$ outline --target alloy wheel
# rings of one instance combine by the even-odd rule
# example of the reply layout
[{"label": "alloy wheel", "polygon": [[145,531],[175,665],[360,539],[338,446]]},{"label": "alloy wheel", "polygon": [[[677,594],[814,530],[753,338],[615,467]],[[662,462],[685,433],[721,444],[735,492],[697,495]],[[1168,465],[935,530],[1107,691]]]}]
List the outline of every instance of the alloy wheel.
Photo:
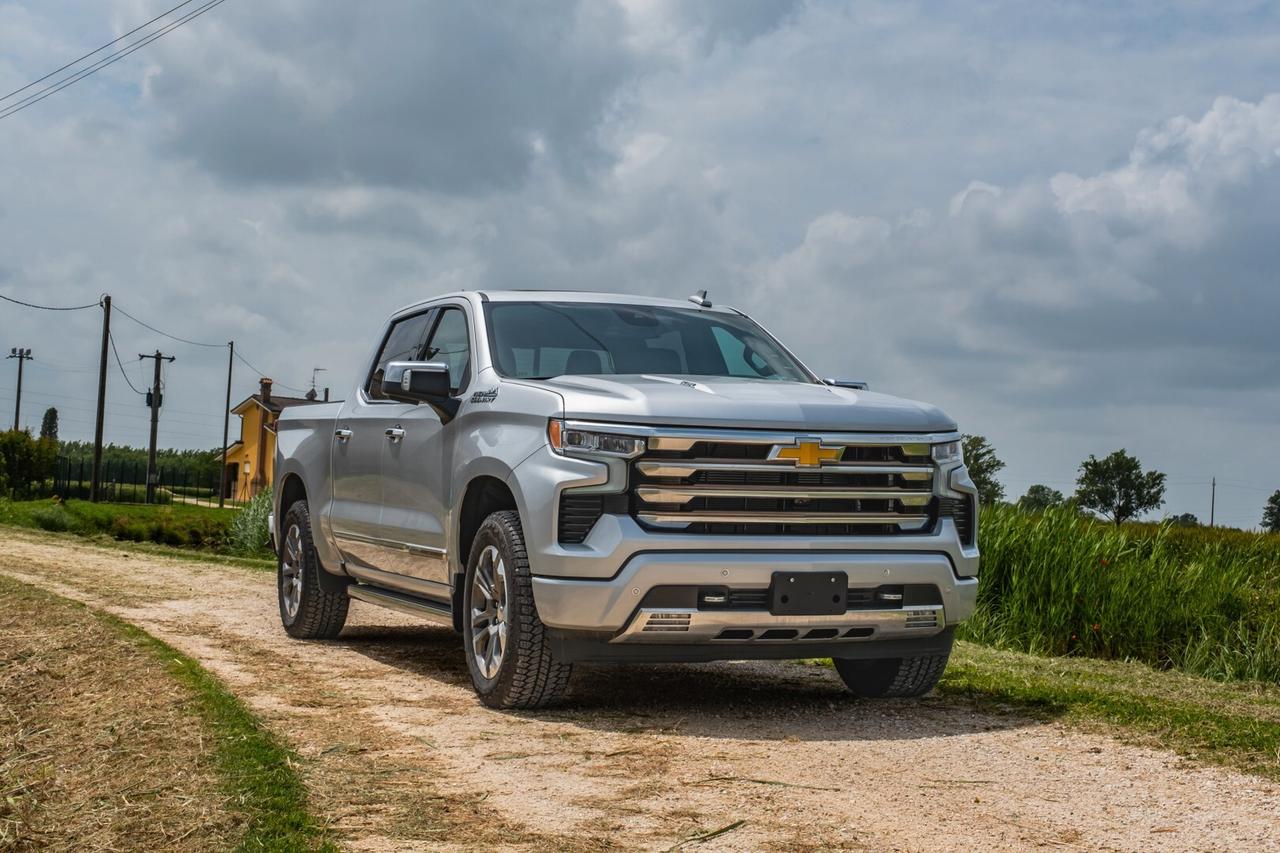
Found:
[{"label": "alloy wheel", "polygon": [[301,602],[303,583],[304,547],[300,527],[295,523],[289,529],[285,538],[281,566],[281,599],[287,620],[291,622],[297,615]]},{"label": "alloy wheel", "polygon": [[471,584],[471,639],[472,651],[477,668],[486,679],[494,679],[499,672],[506,646],[507,630],[507,578],[505,564],[496,547],[489,545],[481,552],[474,571]]}]

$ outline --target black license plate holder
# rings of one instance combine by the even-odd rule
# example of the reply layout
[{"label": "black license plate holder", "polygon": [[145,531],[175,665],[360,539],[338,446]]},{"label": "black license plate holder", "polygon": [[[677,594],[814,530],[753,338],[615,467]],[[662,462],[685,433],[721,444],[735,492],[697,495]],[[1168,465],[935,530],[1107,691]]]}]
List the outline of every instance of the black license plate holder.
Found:
[{"label": "black license plate holder", "polygon": [[774,615],[836,615],[846,613],[848,581],[847,573],[842,571],[812,572],[801,572],[777,571],[772,574],[770,589],[770,613]]}]

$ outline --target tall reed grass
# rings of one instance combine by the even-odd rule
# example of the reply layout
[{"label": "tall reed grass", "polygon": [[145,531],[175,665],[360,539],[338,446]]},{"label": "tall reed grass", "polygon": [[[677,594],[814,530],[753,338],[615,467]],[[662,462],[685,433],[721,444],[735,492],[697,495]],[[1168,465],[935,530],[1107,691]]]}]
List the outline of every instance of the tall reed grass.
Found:
[{"label": "tall reed grass", "polygon": [[967,639],[1000,647],[1046,654],[1131,659],[1217,678],[1280,681],[1280,536],[1150,525],[1117,528],[1087,519],[1070,509],[1055,509],[1033,514],[1003,505],[983,510],[980,531],[982,561],[978,611],[961,631]]}]

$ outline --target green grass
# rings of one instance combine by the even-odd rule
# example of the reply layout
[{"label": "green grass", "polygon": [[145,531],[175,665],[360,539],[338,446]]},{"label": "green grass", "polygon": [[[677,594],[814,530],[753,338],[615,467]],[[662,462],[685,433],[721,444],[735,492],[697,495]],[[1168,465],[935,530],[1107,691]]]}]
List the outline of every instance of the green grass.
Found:
[{"label": "green grass", "polygon": [[[271,557],[265,535],[236,524],[239,510],[181,504],[153,505],[126,503],[92,503],[87,501],[43,499],[28,501],[0,500],[0,524],[94,537],[103,536],[126,542],[151,543],[201,552],[242,556],[263,560]],[[262,526],[265,531],[265,513],[260,513]]]},{"label": "green grass", "polygon": [[1142,525],[1118,528],[1084,519],[1069,509],[1026,514],[1011,507],[993,507],[983,512],[979,540],[983,551],[978,611],[962,630],[962,637],[997,647],[1050,655],[1130,659],[1221,679],[1280,681],[1280,536]]},{"label": "green grass", "polygon": [[[232,809],[245,817],[237,849],[245,851],[337,851],[324,829],[307,810],[307,791],[296,771],[300,758],[261,725],[248,710],[221,682],[189,657],[137,627],[105,612],[87,608],[99,619],[126,638],[154,654],[163,663],[171,675],[192,693],[194,709],[214,739],[214,758]],[[0,578],[0,587],[13,586],[77,608],[85,605],[6,578]]]}]

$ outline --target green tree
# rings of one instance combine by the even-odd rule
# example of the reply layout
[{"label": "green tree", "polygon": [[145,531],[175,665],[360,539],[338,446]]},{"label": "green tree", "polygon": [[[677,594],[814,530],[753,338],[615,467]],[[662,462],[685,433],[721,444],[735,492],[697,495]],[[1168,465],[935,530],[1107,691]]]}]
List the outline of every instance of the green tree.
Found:
[{"label": "green tree", "polygon": [[1140,461],[1121,449],[1100,460],[1091,454],[1080,466],[1075,499],[1079,505],[1108,519],[1118,526],[1124,522],[1163,505],[1166,475],[1157,471],[1143,472]]},{"label": "green tree", "polygon": [[7,487],[19,492],[29,491],[31,487],[52,475],[57,456],[57,443],[48,439],[35,439],[26,430],[11,430],[0,434],[0,464]]},{"label": "green tree", "polygon": [[1280,490],[1278,490],[1270,496],[1265,506],[1262,521],[1262,526],[1265,531],[1273,533],[1280,533]]},{"label": "green tree", "polygon": [[1195,527],[1200,526],[1200,522],[1198,518],[1195,514],[1188,512],[1173,516],[1169,519],[1169,523],[1178,527]]},{"label": "green tree", "polygon": [[1027,511],[1042,511],[1049,508],[1063,505],[1065,501],[1063,494],[1059,491],[1048,486],[1040,484],[1035,484],[1028,488],[1027,492],[1018,502],[1018,507]]},{"label": "green tree", "polygon": [[49,439],[56,442],[58,439],[58,410],[54,407],[49,407],[45,412],[43,416],[40,431],[40,439]]},{"label": "green tree", "polygon": [[964,459],[971,478],[978,489],[981,504],[989,506],[1004,500],[1004,487],[995,479],[995,474],[1005,467],[1005,463],[996,456],[994,449],[984,436],[977,435],[963,435],[962,442]]}]

